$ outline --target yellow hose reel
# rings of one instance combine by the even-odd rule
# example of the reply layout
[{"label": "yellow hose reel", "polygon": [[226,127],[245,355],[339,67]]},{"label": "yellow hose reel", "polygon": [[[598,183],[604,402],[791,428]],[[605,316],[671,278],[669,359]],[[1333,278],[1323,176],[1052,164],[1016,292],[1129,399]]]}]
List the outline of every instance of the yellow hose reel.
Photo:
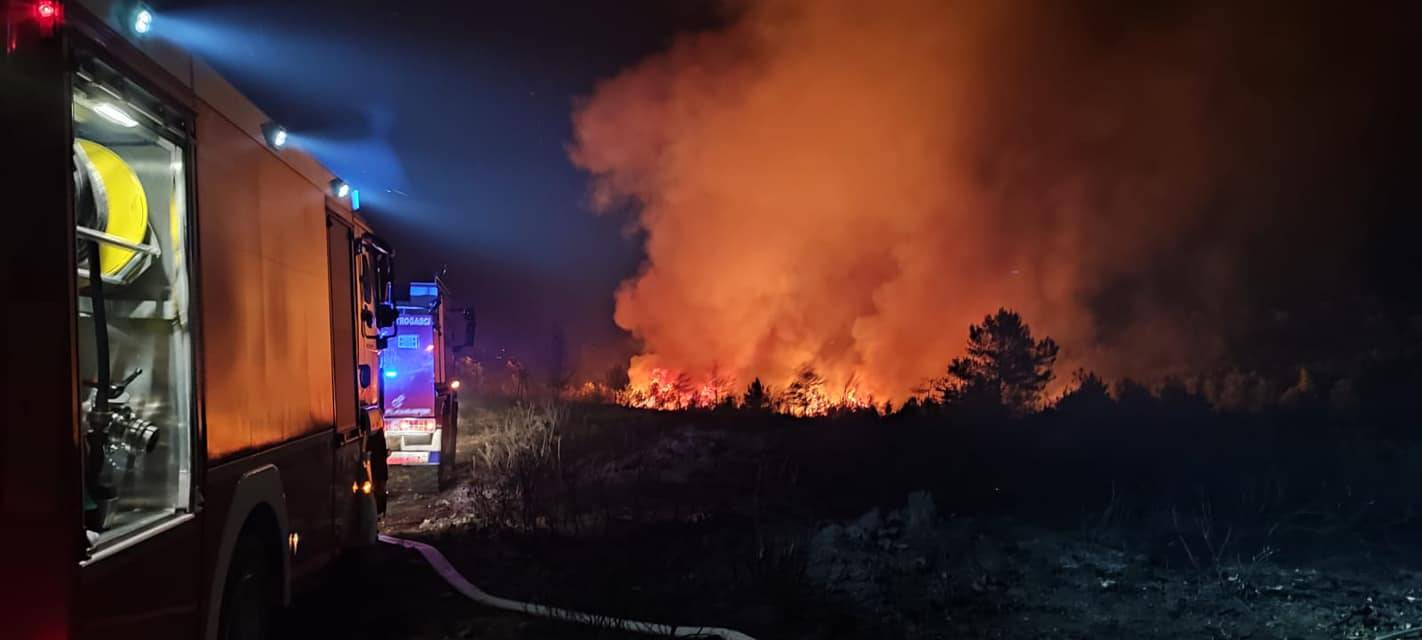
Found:
[{"label": "yellow hose reel", "polygon": [[[74,152],[79,173],[76,177],[77,194],[76,213],[80,228],[99,234],[81,234],[79,257],[81,269],[88,268],[92,274],[93,256],[85,248],[85,237],[97,238],[99,247],[97,260],[100,272],[106,282],[125,284],[133,282],[151,263],[156,247],[145,242],[151,237],[147,197],[140,181],[130,166],[117,154],[105,146],[86,139],[75,139]],[[147,251],[130,248],[126,245],[147,247]]]}]

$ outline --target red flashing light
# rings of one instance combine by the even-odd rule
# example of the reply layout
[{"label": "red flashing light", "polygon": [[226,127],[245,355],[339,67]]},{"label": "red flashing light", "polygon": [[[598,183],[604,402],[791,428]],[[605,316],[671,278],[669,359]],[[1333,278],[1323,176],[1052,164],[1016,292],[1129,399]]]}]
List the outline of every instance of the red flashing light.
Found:
[{"label": "red flashing light", "polygon": [[34,5],[33,10],[36,18],[42,21],[49,22],[57,22],[61,15],[61,8],[58,2],[51,0],[41,0]]},{"label": "red flashing light", "polygon": [[35,21],[41,32],[46,36],[52,35],[57,27],[63,20],[63,6],[56,0],[39,0],[32,5],[32,12]]},{"label": "red flashing light", "polygon": [[8,56],[38,40],[53,37],[64,19],[64,5],[58,0],[21,0],[12,3],[0,2],[0,9],[5,9],[0,15],[0,33],[3,33],[3,41],[0,41],[0,55]]}]

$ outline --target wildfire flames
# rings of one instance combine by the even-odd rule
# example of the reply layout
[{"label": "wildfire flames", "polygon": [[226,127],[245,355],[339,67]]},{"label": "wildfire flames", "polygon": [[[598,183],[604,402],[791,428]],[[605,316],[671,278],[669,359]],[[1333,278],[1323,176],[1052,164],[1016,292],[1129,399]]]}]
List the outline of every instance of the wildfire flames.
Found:
[{"label": "wildfire flames", "polygon": [[[688,373],[659,368],[651,371],[649,380],[644,385],[632,386],[618,393],[615,400],[627,406],[662,410],[707,409],[744,403],[743,388],[737,386],[734,379],[713,374],[710,378],[697,382]],[[823,379],[803,376],[791,382],[787,392],[775,395],[772,388],[766,390],[766,408],[800,416],[824,415],[836,410],[871,409],[875,407],[871,398],[862,398],[856,382],[853,378],[835,396],[826,392]]]},{"label": "wildfire flames", "polygon": [[[1341,238],[1329,225],[1295,226],[1281,189],[1257,187],[1255,175],[1280,183],[1307,176],[1282,150],[1293,131],[1315,135],[1316,122],[1353,122],[1353,103],[1288,93],[1293,110],[1315,114],[1316,121],[1283,122],[1260,91],[1283,91],[1239,78],[1277,78],[1327,58],[1327,51],[1297,46],[1319,38],[1256,38],[1239,25],[1275,24],[1277,15],[1242,16],[1204,8],[1157,20],[1128,20],[1108,11],[1078,11],[1069,3],[818,0],[748,2],[725,29],[681,38],[668,50],[602,83],[576,111],[572,161],[594,176],[593,204],[602,211],[633,210],[645,238],[646,264],[616,292],[615,321],[643,345],[630,364],[630,405],[664,408],[715,405],[756,379],[787,393],[807,370],[820,380],[795,390],[804,395],[793,410],[814,413],[904,399],[960,353],[967,325],[1003,305],[1020,311],[1036,331],[1064,345],[1059,368],[1087,365],[1105,374],[1149,376],[1215,363],[1238,319],[1230,305],[1250,304],[1246,257],[1267,253],[1253,243],[1279,230]],[[1332,253],[1317,249],[1291,276],[1329,268]]]}]

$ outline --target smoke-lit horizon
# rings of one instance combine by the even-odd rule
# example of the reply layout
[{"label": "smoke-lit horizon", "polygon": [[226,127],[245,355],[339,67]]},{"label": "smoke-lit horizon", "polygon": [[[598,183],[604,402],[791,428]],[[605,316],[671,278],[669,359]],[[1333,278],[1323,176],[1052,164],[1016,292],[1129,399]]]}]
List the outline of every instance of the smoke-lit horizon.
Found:
[{"label": "smoke-lit horizon", "polygon": [[660,367],[702,378],[716,371],[743,384],[754,376],[780,386],[803,364],[813,364],[834,390],[855,378],[863,395],[899,401],[961,353],[967,325],[1002,306],[1019,310],[1038,335],[1051,335],[1064,347],[1058,371],[1083,365],[1111,376],[1160,377],[1227,365],[1264,317],[1281,323],[1297,299],[1355,290],[1366,225],[1348,224],[1366,176],[1373,100],[1356,42],[1322,11],[1200,8],[1142,9],[1131,3],[986,3],[891,0],[868,6],[851,0],[773,0],[746,5],[725,29],[682,36],[668,49],[603,82],[575,111],[571,159],[594,177],[592,204],[601,212],[631,211],[645,237],[646,263],[616,291],[616,322],[642,345],[630,372],[635,385]]}]

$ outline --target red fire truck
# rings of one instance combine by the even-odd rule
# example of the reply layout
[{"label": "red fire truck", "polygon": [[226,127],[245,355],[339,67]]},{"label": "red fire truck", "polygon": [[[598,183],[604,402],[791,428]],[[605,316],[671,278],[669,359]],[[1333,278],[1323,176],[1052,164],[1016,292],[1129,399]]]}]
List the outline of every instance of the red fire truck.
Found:
[{"label": "red fire truck", "polygon": [[[424,487],[430,483],[416,480],[421,476],[433,476],[437,488],[446,488],[453,480],[459,406],[458,395],[459,381],[450,378],[448,367],[450,326],[447,321],[448,289],[437,276],[433,281],[409,283],[407,298],[395,302],[399,313],[395,326],[385,332],[390,344],[381,361],[386,444],[390,452],[386,460],[390,466],[403,466],[412,486]],[[466,315],[464,332],[465,343],[452,346],[457,349],[469,346],[473,340],[472,315]]]},{"label": "red fire truck", "polygon": [[96,0],[0,0],[4,15],[0,60],[0,217],[8,228],[4,289],[6,414],[0,429],[0,631],[4,638],[260,638],[270,628],[271,612],[289,600],[293,582],[317,572],[346,549],[372,542],[385,472],[378,374],[382,328],[393,326],[397,313],[391,302],[391,251],[351,209],[348,187],[310,157],[285,145],[286,133],[204,63],[154,33],[154,15],[142,4]]}]

